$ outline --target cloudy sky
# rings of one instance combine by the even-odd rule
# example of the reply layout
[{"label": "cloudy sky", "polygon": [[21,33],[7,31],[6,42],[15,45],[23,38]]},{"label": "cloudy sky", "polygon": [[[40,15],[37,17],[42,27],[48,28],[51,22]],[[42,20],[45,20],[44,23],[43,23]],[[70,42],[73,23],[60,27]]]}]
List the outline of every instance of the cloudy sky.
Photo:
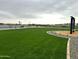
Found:
[{"label": "cloudy sky", "polygon": [[31,23],[42,24],[54,24],[65,23],[69,23],[70,21],[70,17],[71,15],[75,17],[76,18],[76,22],[79,22],[77,21],[78,17],[78,14],[77,16],[78,10],[77,12],[78,8],[77,9],[78,5],[78,1],[76,0],[0,0],[0,24],[1,22],[8,23],[18,23],[19,19],[22,23],[26,23],[26,24],[30,23],[31,25]]}]

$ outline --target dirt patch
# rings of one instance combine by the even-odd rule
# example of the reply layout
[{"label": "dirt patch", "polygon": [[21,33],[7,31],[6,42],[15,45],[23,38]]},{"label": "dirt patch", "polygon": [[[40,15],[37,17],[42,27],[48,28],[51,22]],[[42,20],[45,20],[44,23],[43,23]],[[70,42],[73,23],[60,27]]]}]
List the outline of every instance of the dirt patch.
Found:
[{"label": "dirt patch", "polygon": [[57,31],[54,33],[58,33],[57,34],[66,36],[77,37],[78,35],[78,31],[75,32],[74,31],[71,35],[69,31]]}]

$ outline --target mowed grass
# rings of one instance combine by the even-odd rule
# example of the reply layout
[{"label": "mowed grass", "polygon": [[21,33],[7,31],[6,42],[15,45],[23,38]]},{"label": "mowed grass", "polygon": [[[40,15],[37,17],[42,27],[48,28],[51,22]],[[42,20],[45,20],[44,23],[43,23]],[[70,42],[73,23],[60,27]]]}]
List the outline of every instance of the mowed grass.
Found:
[{"label": "mowed grass", "polygon": [[11,30],[6,30],[0,31],[0,56],[11,56],[9,57],[0,57],[0,59],[2,58],[7,59],[66,59],[66,53],[67,43],[67,39],[65,38],[58,37],[47,34],[46,31],[51,30],[53,29],[45,28],[27,28],[29,29],[25,29]]}]

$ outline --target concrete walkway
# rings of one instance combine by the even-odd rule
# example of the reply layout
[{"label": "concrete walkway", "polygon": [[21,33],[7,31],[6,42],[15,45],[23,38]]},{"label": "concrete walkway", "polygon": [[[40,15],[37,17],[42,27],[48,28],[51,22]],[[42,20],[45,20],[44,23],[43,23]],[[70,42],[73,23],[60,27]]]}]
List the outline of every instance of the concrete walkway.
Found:
[{"label": "concrete walkway", "polygon": [[[63,31],[47,31],[48,34],[60,37],[68,38],[69,40],[68,39],[67,50],[67,59],[78,59],[78,36],[76,35],[71,36],[73,35],[63,35],[58,32],[65,32]],[[67,32],[67,34],[68,34],[68,33]]]},{"label": "concrete walkway", "polygon": [[78,59],[78,37],[71,37],[70,40],[70,59]]},{"label": "concrete walkway", "polygon": [[23,28],[0,28],[0,30],[10,30],[21,29],[25,29]]}]

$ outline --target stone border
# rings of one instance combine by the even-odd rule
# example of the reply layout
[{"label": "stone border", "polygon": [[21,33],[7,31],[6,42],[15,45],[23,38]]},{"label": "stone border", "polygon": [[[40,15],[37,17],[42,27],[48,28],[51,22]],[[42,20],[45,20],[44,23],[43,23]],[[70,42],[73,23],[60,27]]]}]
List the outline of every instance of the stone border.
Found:
[{"label": "stone border", "polygon": [[67,59],[70,59],[70,39],[69,37],[67,44]]},{"label": "stone border", "polygon": [[68,36],[61,35],[60,33],[60,35],[53,31],[47,31],[47,34],[56,36],[61,37],[68,38],[67,47],[67,56],[66,54],[67,59],[70,59],[70,38],[69,37],[71,36],[66,35]]},{"label": "stone border", "polygon": [[65,38],[69,38],[71,36],[67,35],[66,36],[59,34],[57,34],[56,31],[47,31],[46,33],[50,35],[52,35]]}]

